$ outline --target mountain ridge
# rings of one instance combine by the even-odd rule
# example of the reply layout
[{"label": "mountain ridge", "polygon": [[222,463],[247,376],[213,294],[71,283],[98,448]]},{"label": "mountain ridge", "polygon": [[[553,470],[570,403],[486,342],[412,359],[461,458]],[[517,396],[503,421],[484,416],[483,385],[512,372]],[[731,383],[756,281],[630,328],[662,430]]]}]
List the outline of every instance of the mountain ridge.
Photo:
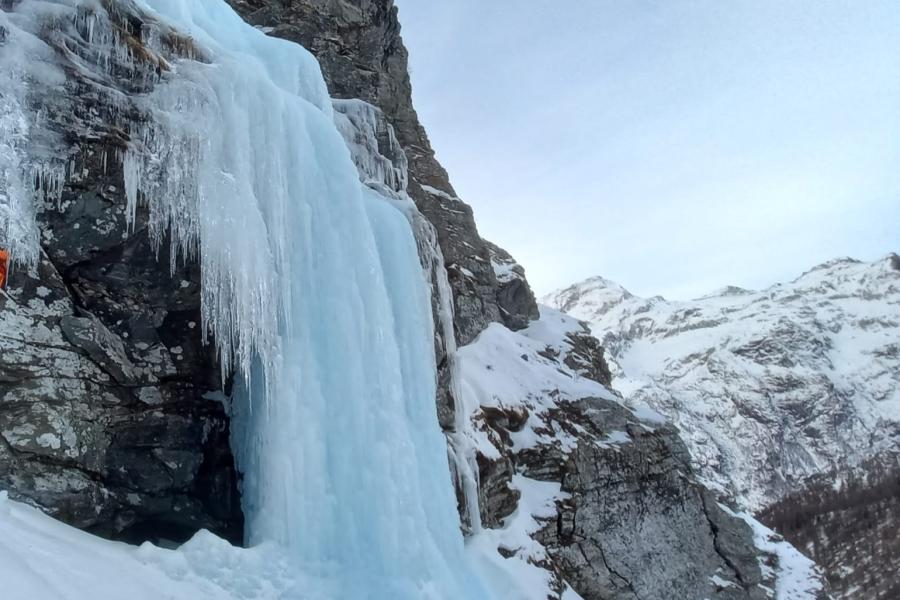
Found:
[{"label": "mountain ridge", "polygon": [[[542,301],[590,323],[593,332],[607,348],[617,388],[628,396],[643,400],[676,422],[683,431],[713,443],[717,437],[721,451],[728,430],[722,423],[716,436],[699,432],[710,428],[674,411],[674,404],[662,397],[699,395],[708,400],[717,394],[758,422],[767,421],[762,407],[740,402],[740,390],[752,397],[752,389],[737,390],[748,377],[769,394],[781,394],[785,403],[798,394],[797,387],[812,382],[815,373],[830,373],[812,392],[836,393],[834,408],[850,408],[855,398],[865,400],[867,390],[871,390],[873,404],[855,407],[854,415],[874,428],[890,429],[890,439],[896,439],[897,411],[876,415],[860,415],[863,409],[900,405],[900,384],[887,368],[898,364],[892,337],[900,334],[900,257],[894,252],[868,264],[851,258],[837,258],[811,268],[790,282],[775,284],[758,292],[730,286],[690,301],[668,301],[659,296],[647,299],[636,296],[617,283],[595,277],[543,297]],[[763,507],[766,495],[773,501],[792,489],[789,482],[840,467],[837,451],[821,464],[821,456],[797,457],[804,463],[783,473],[787,487],[768,483],[760,497],[757,484],[736,481],[741,476],[725,477],[721,454],[702,449],[700,438],[688,443],[702,473],[747,501],[750,508]],[[846,364],[847,359],[860,359],[870,352],[861,346],[860,337],[865,336],[880,367],[868,373],[874,379],[864,384],[860,377],[865,364]],[[851,453],[851,462],[868,458],[885,444],[875,445],[869,450],[861,446]],[[680,348],[672,339],[694,337]],[[786,414],[791,408],[784,403],[773,408]],[[728,372],[698,374],[710,367]],[[664,344],[666,349],[653,354],[652,348]],[[815,405],[807,396],[804,409]],[[733,376],[732,383],[725,383],[725,374]],[[719,388],[702,390],[703,386],[712,384]],[[692,376],[700,376],[698,381],[687,381]],[[842,384],[854,380],[849,389]],[[795,416],[808,419],[809,413]]]},{"label": "mountain ridge", "polygon": [[886,573],[897,573],[898,557],[891,535],[900,519],[900,382],[900,256],[893,252],[869,264],[846,256],[818,264],[792,280],[757,291],[728,286],[689,302],[639,298],[617,283],[596,276],[541,299],[587,322],[605,347],[615,389],[623,394],[626,405],[648,404],[675,423],[688,446],[693,464],[706,484],[750,510],[825,569],[832,590],[839,598],[893,598],[900,581]]}]

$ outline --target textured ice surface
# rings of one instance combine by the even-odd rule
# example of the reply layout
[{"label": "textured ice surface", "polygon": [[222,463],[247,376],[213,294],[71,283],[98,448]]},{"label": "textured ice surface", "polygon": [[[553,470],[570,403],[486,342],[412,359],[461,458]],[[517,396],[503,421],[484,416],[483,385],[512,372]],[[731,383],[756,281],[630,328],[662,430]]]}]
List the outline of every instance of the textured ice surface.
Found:
[{"label": "textured ice surface", "polygon": [[[133,155],[134,201],[142,195],[149,203],[159,229],[171,228],[190,246],[195,235],[200,244],[206,318],[226,359],[234,357],[246,370],[251,354],[258,358],[251,383],[235,398],[234,445],[244,477],[243,491],[249,544],[277,543],[308,572],[333,581],[335,598],[439,598],[484,596],[465,562],[445,448],[434,407],[435,379],[429,294],[407,218],[382,197],[361,185],[348,149],[334,125],[330,99],[315,60],[299,46],[267,37],[245,24],[222,2],[151,0],[148,5],[189,33],[213,59],[213,64],[184,61],[172,81],[153,92],[163,126],[147,133],[146,147]],[[179,149],[161,165],[163,173],[177,172],[177,165],[190,165],[183,182],[168,179],[163,189],[148,188],[160,153],[174,147]]]},{"label": "textured ice surface", "polygon": [[[142,203],[149,209],[149,233],[161,244],[170,232],[174,261],[193,254],[202,265],[204,329],[213,335],[224,364],[236,366],[241,384],[234,399],[233,442],[241,471],[249,550],[236,550],[202,533],[176,556],[146,550],[147,561],[162,556],[166,573],[200,579],[203,589],[221,589],[234,598],[434,599],[488,597],[466,561],[445,444],[435,412],[435,373],[431,301],[408,216],[394,201],[362,185],[350,153],[335,125],[332,103],[315,59],[298,45],[268,37],[247,25],[221,0],[149,0],[135,4],[159,17],[143,21],[140,44],[161,57],[173,28],[186,35],[184,59],[170,59],[159,71],[162,81],[129,98],[148,119],[134,131],[123,159],[131,220]],[[21,2],[9,18],[20,18],[35,7],[54,12],[53,20],[77,24],[89,58],[100,65],[130,57],[105,16],[104,3],[65,0],[57,3]],[[28,174],[24,161],[40,156],[21,142],[36,115],[22,110],[21,94],[4,89],[0,114],[15,146],[6,155],[12,163],[3,190],[11,189]],[[4,77],[27,84],[29,62],[4,60]],[[22,195],[15,195],[15,227],[34,225]],[[19,230],[4,224],[4,240]],[[41,580],[37,577],[33,597],[41,597]]]},{"label": "textured ice surface", "polygon": [[390,125],[377,107],[360,100],[333,100],[335,122],[348,147],[362,183],[387,199],[408,218],[417,244],[419,258],[434,296],[432,304],[436,333],[441,339],[450,382],[450,393],[455,411],[452,429],[445,432],[453,475],[457,488],[462,491],[462,526],[468,532],[478,532],[481,528],[478,494],[479,483],[476,456],[478,434],[474,431],[462,394],[458,350],[455,336],[453,296],[435,228],[419,211],[407,191],[408,176],[407,159]]},{"label": "textured ice surface", "polygon": [[[309,53],[292,43],[268,37],[244,23],[224,2],[153,0],[147,4],[189,36],[204,55],[211,55],[211,64],[190,60],[179,61],[165,84],[156,86],[143,103],[153,118],[130,147],[125,158],[126,188],[132,215],[141,200],[149,206],[151,235],[159,241],[171,230],[174,257],[199,251],[202,268],[204,330],[212,331],[225,365],[236,364],[245,376],[255,354],[267,370],[274,369],[279,357],[279,324],[290,326],[294,299],[285,280],[310,277],[314,269],[328,269],[323,247],[317,246],[315,236],[354,235],[363,224],[347,214],[362,213],[354,170],[331,120],[331,103],[317,63]],[[147,26],[148,45],[162,37]],[[292,259],[304,253],[309,257],[304,265],[293,264]],[[344,230],[335,224],[346,221]]]},{"label": "textured ice surface", "polygon": [[407,160],[404,152],[394,133],[392,126],[388,124],[375,106],[361,100],[336,99],[332,102],[335,110],[335,122],[350,150],[363,182],[368,186],[391,195],[404,195],[408,184]]}]

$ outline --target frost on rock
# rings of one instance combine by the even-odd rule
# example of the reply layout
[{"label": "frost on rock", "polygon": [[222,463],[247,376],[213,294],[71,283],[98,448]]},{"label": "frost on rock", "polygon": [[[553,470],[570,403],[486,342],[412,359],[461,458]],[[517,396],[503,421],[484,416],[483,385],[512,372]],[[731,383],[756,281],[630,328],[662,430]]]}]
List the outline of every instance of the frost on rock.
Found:
[{"label": "frost on rock", "polygon": [[26,30],[34,22],[31,15],[11,15],[0,10],[0,247],[9,250],[15,263],[32,270],[36,268],[39,257],[39,235],[35,219],[35,202],[39,197],[57,198],[62,186],[63,164],[53,153],[49,141],[42,136],[40,126],[43,116],[40,111],[30,110],[30,85],[35,82],[44,84],[55,79],[59,74],[46,64],[50,61],[49,50]]}]

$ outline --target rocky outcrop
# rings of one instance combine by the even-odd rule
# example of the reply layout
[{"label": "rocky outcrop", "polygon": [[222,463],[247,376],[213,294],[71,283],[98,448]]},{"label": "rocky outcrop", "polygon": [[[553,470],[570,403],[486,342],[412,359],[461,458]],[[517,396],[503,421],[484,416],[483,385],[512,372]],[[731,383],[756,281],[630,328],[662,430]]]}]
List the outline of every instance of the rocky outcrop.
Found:
[{"label": "rocky outcrop", "polygon": [[[498,530],[497,551],[510,560],[518,560],[547,569],[555,576],[554,594],[562,594],[568,585],[584,599],[770,599],[792,556],[807,568],[802,587],[793,589],[796,598],[825,597],[821,582],[810,562],[751,519],[730,510],[698,480],[691,465],[690,456],[676,429],[647,407],[632,411],[605,388],[610,376],[597,341],[590,343],[585,325],[548,309],[539,320],[517,334],[493,325],[470,346],[462,349],[464,380],[477,393],[478,408],[471,416],[475,429],[483,434],[479,446],[482,522]],[[533,517],[537,524],[528,531],[541,546],[539,552],[502,532],[521,525],[521,512],[542,506],[542,497],[534,498],[535,489],[556,490]]]},{"label": "rocky outcrop", "polygon": [[[95,297],[118,292],[116,285],[100,274],[110,264],[85,260],[73,271],[61,273],[49,258],[43,258],[36,279],[17,272],[7,293],[0,297],[0,455],[0,487],[9,490],[13,498],[32,502],[64,521],[109,537],[138,541],[146,539],[183,541],[199,528],[208,528],[240,543],[242,523],[233,464],[228,443],[228,421],[221,402],[203,397],[218,388],[216,365],[208,364],[197,333],[191,333],[190,323],[200,319],[197,305],[191,306],[191,293],[182,292],[181,306],[176,299],[183,280],[159,275],[144,281],[161,293],[166,289],[174,295],[169,302],[160,304],[153,315],[130,312],[125,320],[104,313],[115,308]],[[112,249],[113,256],[136,248],[128,244]],[[134,271],[117,261],[126,277]]]},{"label": "rocky outcrop", "polygon": [[[122,97],[152,86],[162,64],[152,53],[111,53],[102,60],[91,39],[90,9],[80,9],[76,16],[42,31],[67,77],[65,95],[49,91],[34,81],[30,100],[42,105],[44,135],[52,135],[65,154],[59,157],[70,174],[64,187],[47,188],[37,209],[41,259],[35,271],[14,270],[7,290],[0,293],[0,484],[13,498],[36,504],[62,520],[103,535],[134,541],[147,539],[182,541],[202,527],[240,543],[242,536],[242,520],[220,369],[202,340],[198,265],[171,261],[163,248],[160,255],[146,233],[146,215],[139,210],[132,228],[126,222],[126,200],[121,159],[129,122],[141,117]],[[121,39],[133,44],[143,23],[123,2],[111,15]]]},{"label": "rocky outcrop", "polygon": [[548,427],[580,428],[577,444],[560,466],[554,459],[554,453],[541,448],[523,457],[524,475],[545,478],[555,470],[563,492],[570,496],[559,503],[557,515],[536,536],[547,548],[564,578],[583,598],[626,599],[676,597],[681,598],[767,598],[765,587],[775,587],[763,578],[751,529],[745,522],[725,514],[711,494],[693,480],[686,449],[673,428],[642,422],[618,403],[588,397],[573,403],[564,403],[546,415]]},{"label": "rocky outcrop", "polygon": [[498,285],[496,297],[498,306],[501,312],[502,321],[509,329],[518,330],[527,326],[530,321],[539,318],[539,312],[529,285],[525,277],[524,268],[513,259],[509,253],[492,243],[484,242],[490,256],[490,260]]}]

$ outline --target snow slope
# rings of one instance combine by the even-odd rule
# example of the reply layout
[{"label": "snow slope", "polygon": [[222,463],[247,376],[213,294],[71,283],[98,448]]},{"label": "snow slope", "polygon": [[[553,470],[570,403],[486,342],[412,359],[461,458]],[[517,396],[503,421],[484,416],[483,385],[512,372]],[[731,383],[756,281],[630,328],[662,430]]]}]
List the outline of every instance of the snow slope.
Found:
[{"label": "snow slope", "polygon": [[731,287],[690,302],[671,302],[659,297],[646,299],[634,296],[618,284],[596,277],[549,295],[543,301],[587,322],[608,350],[616,388],[631,402],[647,402],[678,425],[699,469],[711,484],[733,493],[749,510],[759,509],[797,487],[810,476],[848,468],[884,453],[897,453],[900,443],[900,258],[892,255],[870,264],[843,258],[818,266],[793,281],[758,292]]}]

